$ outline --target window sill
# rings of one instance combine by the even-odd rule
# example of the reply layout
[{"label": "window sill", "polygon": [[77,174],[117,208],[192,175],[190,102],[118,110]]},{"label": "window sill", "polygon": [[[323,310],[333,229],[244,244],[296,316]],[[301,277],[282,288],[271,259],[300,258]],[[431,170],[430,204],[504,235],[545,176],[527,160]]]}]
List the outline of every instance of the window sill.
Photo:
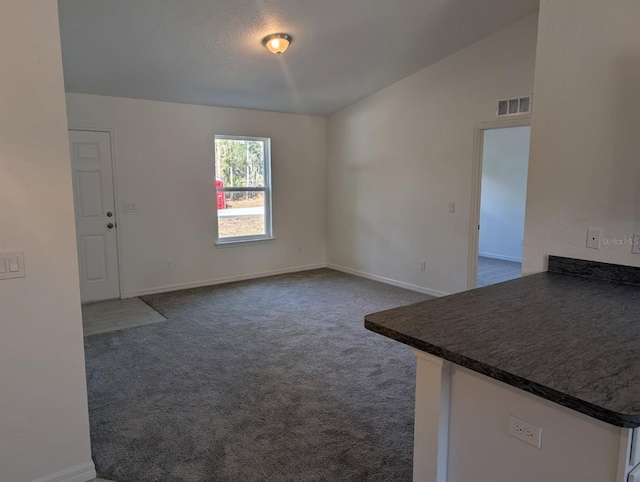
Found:
[{"label": "window sill", "polygon": [[218,248],[222,248],[235,247],[247,245],[258,244],[264,244],[273,242],[277,239],[274,237],[260,237],[262,238],[246,239],[235,239],[231,238],[227,240],[220,240],[216,241],[215,246]]}]

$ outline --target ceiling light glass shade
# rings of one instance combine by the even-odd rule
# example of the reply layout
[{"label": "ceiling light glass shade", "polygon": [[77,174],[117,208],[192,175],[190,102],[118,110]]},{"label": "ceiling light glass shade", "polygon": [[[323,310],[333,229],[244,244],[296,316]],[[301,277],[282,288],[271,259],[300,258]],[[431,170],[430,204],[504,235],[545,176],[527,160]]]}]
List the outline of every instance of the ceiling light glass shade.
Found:
[{"label": "ceiling light glass shade", "polygon": [[278,33],[276,34],[272,34],[264,38],[262,42],[265,47],[271,52],[275,54],[281,54],[287,50],[292,40],[291,36],[286,34]]}]

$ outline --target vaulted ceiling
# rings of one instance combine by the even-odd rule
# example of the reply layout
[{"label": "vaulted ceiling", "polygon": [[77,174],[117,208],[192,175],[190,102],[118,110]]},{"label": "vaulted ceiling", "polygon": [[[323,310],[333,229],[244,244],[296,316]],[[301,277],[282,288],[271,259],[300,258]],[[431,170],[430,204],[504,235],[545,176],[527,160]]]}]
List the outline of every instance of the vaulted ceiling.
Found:
[{"label": "vaulted ceiling", "polygon": [[[537,10],[539,0],[59,0],[59,8],[66,91],[123,97],[323,115],[336,111],[477,41],[495,31]],[[262,37],[275,32],[288,32],[294,39],[289,51],[280,56],[269,53],[261,44]]]}]

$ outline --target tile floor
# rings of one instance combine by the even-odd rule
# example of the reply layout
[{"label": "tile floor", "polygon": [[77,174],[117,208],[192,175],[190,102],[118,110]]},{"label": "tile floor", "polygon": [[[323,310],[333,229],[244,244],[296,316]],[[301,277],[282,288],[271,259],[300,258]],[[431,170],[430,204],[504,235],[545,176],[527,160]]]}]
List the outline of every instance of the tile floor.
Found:
[{"label": "tile floor", "polygon": [[82,305],[82,312],[84,336],[113,331],[164,321],[166,321],[166,318],[154,310],[148,305],[138,298],[123,300],[115,300],[93,303]]}]

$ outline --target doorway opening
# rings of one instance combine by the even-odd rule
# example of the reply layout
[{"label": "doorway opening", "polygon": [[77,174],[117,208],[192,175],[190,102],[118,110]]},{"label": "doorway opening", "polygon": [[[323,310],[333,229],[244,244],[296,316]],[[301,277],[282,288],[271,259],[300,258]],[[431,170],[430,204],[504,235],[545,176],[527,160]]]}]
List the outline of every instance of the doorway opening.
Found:
[{"label": "doorway opening", "polygon": [[113,144],[113,132],[107,131],[69,129],[70,155],[71,159],[80,285],[82,303],[121,298],[120,275],[118,255],[117,218],[114,181]]},{"label": "doorway opening", "polygon": [[[487,286],[521,277],[528,165],[529,157],[530,127],[527,119],[525,125],[484,125],[477,131],[478,143],[475,181],[477,185],[477,198],[474,224],[476,235],[472,242],[472,255],[469,284],[470,288]],[[520,119],[517,123],[524,123]]]}]

